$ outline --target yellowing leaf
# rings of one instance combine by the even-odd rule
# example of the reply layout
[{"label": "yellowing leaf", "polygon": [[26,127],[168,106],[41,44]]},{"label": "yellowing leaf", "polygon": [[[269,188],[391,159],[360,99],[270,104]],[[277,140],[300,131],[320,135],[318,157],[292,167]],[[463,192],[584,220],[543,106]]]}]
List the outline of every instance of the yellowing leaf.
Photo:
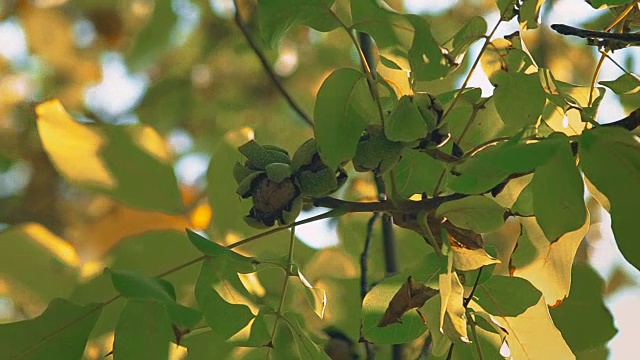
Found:
[{"label": "yellowing leaf", "polygon": [[491,257],[483,248],[475,249],[469,249],[464,247],[456,246],[452,244],[451,249],[453,252],[453,265],[457,270],[466,271],[474,270],[487,265],[500,263],[500,260]]},{"label": "yellowing leaf", "polygon": [[542,292],[548,305],[555,305],[567,297],[571,283],[571,270],[574,258],[579,245],[589,229],[590,219],[588,213],[585,223],[577,230],[564,234],[556,242],[550,242],[546,237],[534,218],[520,218],[523,229],[522,234],[518,240],[518,246],[512,255],[511,264],[515,269],[512,275],[527,279]]},{"label": "yellowing leaf", "polygon": [[117,181],[110,172],[103,160],[99,157],[99,153],[105,142],[104,136],[96,130],[86,125],[81,124],[72,119],[58,100],[51,100],[36,106],[36,113],[38,117],[37,124],[43,147],[60,173],[71,181],[78,183],[88,183],[105,188],[112,188],[117,185]]},{"label": "yellowing leaf", "polygon": [[169,163],[170,159],[170,156],[165,143],[161,136],[151,127],[129,127],[127,129],[131,135],[133,141],[141,148],[161,161]]},{"label": "yellowing leaf", "polygon": [[[467,335],[467,320],[465,314],[466,310],[463,305],[463,295],[464,289],[456,273],[452,272],[440,275],[439,280],[440,293],[442,298],[441,305],[439,325],[440,330],[452,340],[460,340],[464,342],[470,342]],[[451,319],[452,329],[444,328],[445,317]]]},{"label": "yellowing leaf", "polygon": [[313,287],[300,271],[298,271],[297,275],[299,279],[304,286],[307,299],[309,303],[318,317],[323,318],[327,302],[326,292],[322,289],[317,288]]},{"label": "yellowing leaf", "polygon": [[22,226],[21,228],[24,233],[29,236],[36,242],[48,250],[58,258],[69,266],[76,267],[79,265],[79,258],[75,248],[70,244],[61,238],[52,233],[42,225],[34,223],[29,223]]},{"label": "yellowing leaf", "polygon": [[497,321],[509,332],[506,338],[508,344],[512,359],[520,359],[533,360],[537,359],[560,360],[566,360],[575,359],[575,357],[563,338],[560,332],[553,323],[549,315],[548,310],[543,297],[541,297],[537,304],[529,308],[523,313],[515,317],[496,317]]},{"label": "yellowing leaf", "polygon": [[103,192],[123,203],[139,208],[162,211],[166,213],[180,214],[184,211],[175,176],[162,138],[150,127],[143,125],[117,126],[105,124],[95,125],[80,124],[72,119],[57,99],[40,104],[36,109],[38,120],[38,127],[43,146],[57,169],[67,180],[77,185],[84,186]]}]

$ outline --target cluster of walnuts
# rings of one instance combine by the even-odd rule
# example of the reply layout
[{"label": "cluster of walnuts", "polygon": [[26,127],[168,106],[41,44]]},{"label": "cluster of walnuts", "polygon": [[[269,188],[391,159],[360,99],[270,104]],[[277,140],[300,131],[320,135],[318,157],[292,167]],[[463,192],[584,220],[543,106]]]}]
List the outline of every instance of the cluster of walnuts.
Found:
[{"label": "cluster of walnuts", "polygon": [[309,139],[299,147],[291,159],[286,150],[270,145],[262,146],[252,140],[239,147],[239,151],[247,158],[244,164],[236,163],[234,169],[234,177],[238,185],[237,193],[243,198],[252,198],[253,206],[244,220],[251,226],[258,228],[272,227],[277,222],[281,225],[291,224],[301,211],[304,197],[320,197],[328,195],[336,191],[347,180],[347,175],[343,168],[332,169],[322,162],[318,153],[315,139]]},{"label": "cluster of walnuts", "polygon": [[[338,190],[347,180],[347,174],[342,166],[331,168],[321,160],[315,138],[302,143],[291,158],[286,150],[272,145],[261,145],[252,140],[237,148],[246,158],[244,164],[237,162],[234,168],[234,177],[238,185],[237,193],[243,198],[252,198],[253,206],[244,220],[252,227],[262,228],[274,226],[277,222],[281,225],[287,225],[293,222],[301,211],[304,198],[316,198],[326,196]],[[407,101],[424,123],[416,133],[397,139],[390,140],[381,125],[369,125],[364,131],[357,145],[355,155],[351,160],[356,171],[361,172],[372,172],[379,176],[393,169],[401,159],[404,149],[409,148],[425,151],[430,147],[441,147],[449,137],[442,135],[443,128],[439,124],[442,114],[442,108],[432,96],[422,92],[414,97],[404,96],[401,101]],[[401,117],[406,108],[401,111],[397,107],[388,117],[392,118],[396,115]]]}]

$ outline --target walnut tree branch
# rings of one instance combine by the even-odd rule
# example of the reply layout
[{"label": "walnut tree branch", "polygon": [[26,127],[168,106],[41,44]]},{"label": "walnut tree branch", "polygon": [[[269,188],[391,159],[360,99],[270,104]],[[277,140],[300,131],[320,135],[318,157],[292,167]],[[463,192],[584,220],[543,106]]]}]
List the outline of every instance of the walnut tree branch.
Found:
[{"label": "walnut tree branch", "polygon": [[550,28],[563,35],[574,36],[587,39],[593,39],[612,40],[622,42],[629,45],[636,45],[640,44],[640,33],[613,33],[600,31],[596,31],[577,28],[563,24],[552,24]]},{"label": "walnut tree branch", "polygon": [[609,123],[600,125],[606,127],[620,127],[632,131],[640,127],[640,107],[632,112],[626,117],[622,119]]},{"label": "walnut tree branch", "polygon": [[283,86],[279,78],[274,72],[262,51],[260,49],[258,45],[253,39],[249,31],[244,24],[240,15],[240,12],[237,0],[234,0],[235,12],[234,18],[235,22],[247,41],[249,45],[258,58],[265,71],[275,86],[288,103],[288,104],[309,126],[313,127],[313,122],[310,118],[295,101]]}]

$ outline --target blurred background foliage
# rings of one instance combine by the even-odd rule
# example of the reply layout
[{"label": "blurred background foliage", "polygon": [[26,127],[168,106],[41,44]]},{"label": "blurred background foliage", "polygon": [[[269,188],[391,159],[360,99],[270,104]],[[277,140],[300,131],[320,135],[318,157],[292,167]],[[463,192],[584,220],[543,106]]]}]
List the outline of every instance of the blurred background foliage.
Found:
[{"label": "blurred background foliage", "polygon": [[[240,157],[235,148],[253,135],[261,143],[276,144],[292,152],[314,132],[283,100],[234,21],[235,9],[231,0],[7,0],[0,3],[0,225],[0,323],[35,317],[56,296],[83,303],[106,300],[116,292],[101,272],[104,267],[133,270],[152,276],[198,255],[185,238],[184,227],[205,231],[214,239],[225,244],[255,233],[241,221],[249,206],[239,200],[229,169]],[[326,319],[320,321],[312,313],[306,320],[310,329],[333,327],[357,342],[360,301],[356,289],[367,215],[354,214],[299,233],[308,246],[297,247],[296,261],[312,283],[328,292]],[[73,180],[58,172],[45,152],[36,127],[35,104],[57,97],[77,121],[111,129],[129,125],[142,129],[128,156],[122,134],[113,129],[108,140],[118,151],[102,153],[106,161],[127,165],[116,177],[120,184],[136,184],[126,193],[108,192]],[[276,48],[270,48],[259,39],[255,0],[241,0],[240,16],[283,84],[308,115],[312,113],[314,98],[324,78],[337,67],[357,67],[357,57],[344,32],[320,33],[300,27],[286,35]],[[558,80],[589,85],[597,60],[596,52],[582,41],[560,36],[547,27],[553,21],[600,30],[614,18],[609,10],[597,11],[579,0],[546,1],[542,14],[543,27],[524,33],[524,39],[539,67],[549,68]],[[606,281],[602,290],[608,296],[630,287],[632,299],[638,299],[638,275],[623,267],[608,248],[614,247],[603,212],[590,200],[593,225],[577,261],[594,264]],[[482,15],[493,25],[498,17],[494,0],[434,1],[388,0],[389,5],[399,11],[411,10],[428,18],[437,41],[444,43],[473,16]],[[86,352],[87,358],[102,358],[112,344],[109,332],[123,303],[108,306],[94,333],[94,341]],[[162,181],[145,171],[149,158],[132,156],[136,147],[159,149],[175,172],[176,182]],[[428,249],[416,234],[399,229],[399,256],[403,269],[417,263]],[[640,97],[605,98],[599,121],[611,122],[640,106]],[[241,250],[263,258],[284,256],[289,236],[280,233]],[[344,197],[363,200],[376,199],[375,187],[369,175],[352,172]],[[257,279],[245,279],[256,296],[276,297],[280,286],[279,272],[264,270]],[[437,94],[459,86],[470,65],[469,55],[456,73],[445,81],[422,84],[418,87]],[[381,235],[375,231],[369,278],[381,280],[384,275]],[[169,276],[177,289],[188,295],[197,273],[197,266]],[[640,68],[637,47],[615,51],[614,57],[631,72]],[[488,96],[492,88],[479,69],[469,85],[481,87]],[[602,72],[601,80],[613,80],[622,72],[609,63]],[[289,307],[306,301],[301,287],[286,299]],[[491,236],[514,236],[517,227],[507,226]],[[517,30],[517,23],[503,25],[498,33],[503,36]],[[125,201],[141,190],[152,197],[143,201]],[[472,47],[471,60],[479,47]],[[182,302],[194,303],[183,295]],[[345,1],[336,6],[347,8]]]}]

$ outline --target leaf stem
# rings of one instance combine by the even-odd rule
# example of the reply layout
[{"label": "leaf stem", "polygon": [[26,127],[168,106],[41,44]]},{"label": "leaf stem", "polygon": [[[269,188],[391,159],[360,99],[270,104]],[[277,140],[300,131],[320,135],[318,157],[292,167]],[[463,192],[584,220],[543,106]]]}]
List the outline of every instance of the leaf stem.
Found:
[{"label": "leaf stem", "polygon": [[477,334],[476,330],[475,326],[476,327],[475,323],[472,323],[470,326],[473,339],[473,341],[475,344],[476,350],[480,360],[484,360],[484,358],[482,350],[479,343]]},{"label": "leaf stem", "polygon": [[234,20],[249,45],[258,58],[263,68],[277,89],[281,94],[291,108],[293,110],[300,116],[302,120],[310,126],[313,127],[314,125],[312,120],[296,102],[284,87],[280,80],[271,67],[268,61],[256,42],[253,39],[249,31],[244,24],[241,17],[238,2],[237,0],[233,0],[235,11]]},{"label": "leaf stem", "polygon": [[289,250],[287,261],[288,267],[285,271],[285,275],[281,294],[277,311],[276,312],[276,316],[272,330],[270,343],[271,347],[268,348],[267,355],[267,359],[269,359],[271,350],[273,347],[273,343],[275,336],[279,320],[282,318],[282,310],[284,306],[284,303],[288,285],[293,256],[295,240],[295,226],[291,227]]}]

